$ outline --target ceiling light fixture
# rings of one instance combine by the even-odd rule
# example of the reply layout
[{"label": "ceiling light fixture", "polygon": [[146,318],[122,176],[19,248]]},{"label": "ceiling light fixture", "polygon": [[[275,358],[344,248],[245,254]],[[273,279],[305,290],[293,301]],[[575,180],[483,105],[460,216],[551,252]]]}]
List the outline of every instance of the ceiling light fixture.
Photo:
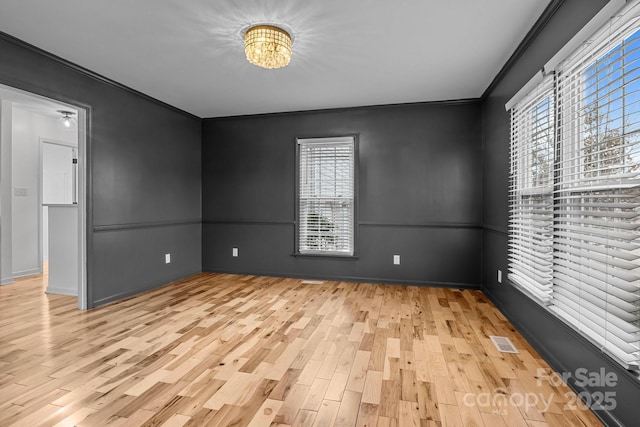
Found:
[{"label": "ceiling light fixture", "polygon": [[270,25],[259,25],[248,28],[244,35],[245,52],[247,60],[254,65],[264,68],[271,69],[284,67],[289,64],[292,52],[292,39],[289,33],[281,28]]},{"label": "ceiling light fixture", "polygon": [[66,128],[70,128],[71,127],[74,120],[74,119],[70,116],[75,114],[74,112],[65,110],[57,110],[57,112],[62,114],[64,116],[59,119]]}]

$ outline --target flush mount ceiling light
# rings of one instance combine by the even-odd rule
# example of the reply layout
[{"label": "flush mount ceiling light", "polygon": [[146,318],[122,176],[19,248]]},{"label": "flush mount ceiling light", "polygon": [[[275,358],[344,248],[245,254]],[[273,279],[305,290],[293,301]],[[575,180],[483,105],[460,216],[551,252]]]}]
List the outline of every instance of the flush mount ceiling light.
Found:
[{"label": "flush mount ceiling light", "polygon": [[278,27],[270,25],[259,25],[248,28],[244,35],[245,52],[247,60],[254,65],[264,68],[271,69],[284,67],[289,64],[292,52],[292,38],[288,32]]},{"label": "flush mount ceiling light", "polygon": [[64,116],[59,119],[66,128],[70,128],[72,125],[74,119],[71,116],[75,114],[74,112],[65,110],[57,110],[57,112],[62,114]]}]

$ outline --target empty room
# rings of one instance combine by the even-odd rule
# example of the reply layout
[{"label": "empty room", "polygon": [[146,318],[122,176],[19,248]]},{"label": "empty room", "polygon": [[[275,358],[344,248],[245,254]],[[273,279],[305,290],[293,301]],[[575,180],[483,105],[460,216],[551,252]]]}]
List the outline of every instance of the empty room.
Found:
[{"label": "empty room", "polygon": [[280,1],[192,0],[87,1],[1,0],[0,5],[0,426],[485,426],[638,426],[640,394],[640,0]]}]

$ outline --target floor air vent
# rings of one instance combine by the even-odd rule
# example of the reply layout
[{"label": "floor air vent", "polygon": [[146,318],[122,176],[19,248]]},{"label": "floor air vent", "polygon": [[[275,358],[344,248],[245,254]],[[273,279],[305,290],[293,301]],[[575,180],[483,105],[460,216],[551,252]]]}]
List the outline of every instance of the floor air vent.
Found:
[{"label": "floor air vent", "polygon": [[520,353],[515,347],[511,341],[507,337],[495,336],[490,336],[490,338],[499,352],[508,353]]},{"label": "floor air vent", "polygon": [[320,285],[324,283],[324,281],[318,280],[302,280],[301,283],[303,284],[316,285]]}]

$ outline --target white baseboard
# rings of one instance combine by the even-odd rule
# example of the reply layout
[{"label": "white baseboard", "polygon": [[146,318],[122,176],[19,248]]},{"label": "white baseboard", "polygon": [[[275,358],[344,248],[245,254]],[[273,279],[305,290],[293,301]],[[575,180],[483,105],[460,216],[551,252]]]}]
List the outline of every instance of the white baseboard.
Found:
[{"label": "white baseboard", "polygon": [[2,278],[0,281],[0,286],[2,285],[6,285],[14,283],[14,278],[12,277],[5,277],[7,278]]},{"label": "white baseboard", "polygon": [[48,286],[46,290],[47,295],[48,294],[53,294],[71,296],[77,297],[77,290],[73,290],[61,288],[53,288],[49,286]]},{"label": "white baseboard", "polygon": [[39,268],[34,268],[36,269],[32,269],[15,272],[13,274],[13,279],[17,278],[34,275],[41,274],[42,272],[43,271]]}]

